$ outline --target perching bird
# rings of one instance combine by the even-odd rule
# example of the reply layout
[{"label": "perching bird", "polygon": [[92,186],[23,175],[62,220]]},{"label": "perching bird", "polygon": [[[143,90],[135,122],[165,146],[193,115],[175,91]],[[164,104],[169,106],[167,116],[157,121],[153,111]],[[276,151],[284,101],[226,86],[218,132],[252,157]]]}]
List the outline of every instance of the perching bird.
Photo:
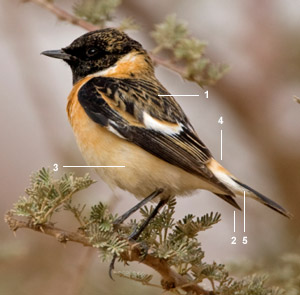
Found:
[{"label": "perching bird", "polygon": [[[155,76],[153,64],[145,49],[137,42],[124,33],[112,28],[108,28],[87,33],[75,40],[67,47],[60,50],[46,51],[41,53],[51,57],[62,59],[71,67],[74,86],[68,98],[67,109],[68,117],[73,129],[80,149],[88,165],[99,166],[125,165],[125,168],[97,168],[96,170],[102,179],[112,187],[116,186],[131,193],[140,199],[150,200],[158,195],[159,202],[153,215],[157,213],[160,207],[172,196],[187,195],[198,189],[204,189],[210,191],[235,207],[241,209],[235,200],[236,196],[242,196],[246,191],[246,196],[256,200],[285,216],[290,217],[290,213],[273,201],[241,182],[215,160],[209,150],[199,138],[184,112],[172,96],[158,96],[170,94]],[[121,222],[137,207],[128,214],[123,216]],[[141,230],[133,237],[135,238],[140,234]]]}]

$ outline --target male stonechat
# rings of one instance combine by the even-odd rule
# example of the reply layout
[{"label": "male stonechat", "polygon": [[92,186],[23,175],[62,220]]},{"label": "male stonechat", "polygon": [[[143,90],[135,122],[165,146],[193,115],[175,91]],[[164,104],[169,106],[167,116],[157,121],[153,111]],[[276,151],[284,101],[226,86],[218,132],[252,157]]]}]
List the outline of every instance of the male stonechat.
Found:
[{"label": "male stonechat", "polygon": [[[87,33],[75,40],[68,46],[60,50],[45,51],[41,54],[64,60],[71,67],[74,86],[68,98],[67,107],[68,118],[73,128],[79,148],[88,165],[97,166],[115,166],[123,165],[127,168],[95,168],[102,179],[112,187],[116,186],[131,193],[137,197],[147,201],[159,197],[159,202],[154,212],[152,218],[170,197],[187,195],[198,189],[204,189],[210,191],[236,208],[240,209],[235,199],[246,192],[246,196],[256,200],[287,217],[292,216],[284,208],[242,182],[235,177],[215,160],[206,145],[201,141],[181,107],[155,76],[153,62],[140,43],[132,39],[126,34],[115,29],[108,28]],[[146,224],[132,238],[137,238]],[[130,214],[126,214],[118,221],[122,222]]]}]

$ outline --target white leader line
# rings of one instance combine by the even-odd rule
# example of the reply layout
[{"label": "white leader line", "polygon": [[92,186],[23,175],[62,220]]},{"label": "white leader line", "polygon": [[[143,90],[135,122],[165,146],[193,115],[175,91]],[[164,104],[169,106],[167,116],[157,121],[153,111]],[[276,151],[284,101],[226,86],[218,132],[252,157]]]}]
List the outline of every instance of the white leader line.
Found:
[{"label": "white leader line", "polygon": [[234,217],[233,215],[234,219],[234,226],[233,229],[235,234],[236,230],[236,212],[234,209]]},{"label": "white leader line", "polygon": [[127,166],[64,166],[62,167],[75,168],[99,168],[97,167],[106,168],[104,167],[111,168],[122,168]]},{"label": "white leader line", "polygon": [[246,202],[245,198],[246,200],[245,195],[245,189],[244,192],[244,207],[243,211],[244,215],[244,234],[246,230],[246,224],[245,213],[245,208]]},{"label": "white leader line", "polygon": [[201,96],[199,94],[191,95],[187,94],[189,95],[183,95],[185,94],[182,95],[157,95],[162,97],[165,96],[171,96],[175,97],[176,96],[176,97],[183,96]]},{"label": "white leader line", "polygon": [[221,154],[221,161],[223,157],[222,145],[223,147],[223,131],[221,128],[221,148],[220,146]]}]

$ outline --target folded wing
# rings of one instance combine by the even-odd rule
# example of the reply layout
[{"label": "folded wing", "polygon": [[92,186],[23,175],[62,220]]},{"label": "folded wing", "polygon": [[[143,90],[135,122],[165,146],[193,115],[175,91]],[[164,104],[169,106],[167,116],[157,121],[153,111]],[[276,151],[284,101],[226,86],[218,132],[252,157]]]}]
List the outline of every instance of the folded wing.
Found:
[{"label": "folded wing", "polygon": [[102,77],[93,77],[79,90],[78,98],[81,105],[89,117],[95,122],[106,128],[120,137],[135,144],[148,152],[169,163],[179,167],[190,173],[195,174],[213,184],[230,197],[234,195],[225,185],[221,183],[207,167],[206,165],[210,160],[212,156],[209,150],[198,137],[184,113],[173,97],[169,96],[159,97],[158,94],[169,95],[166,89],[157,82],[135,79],[122,79]]}]

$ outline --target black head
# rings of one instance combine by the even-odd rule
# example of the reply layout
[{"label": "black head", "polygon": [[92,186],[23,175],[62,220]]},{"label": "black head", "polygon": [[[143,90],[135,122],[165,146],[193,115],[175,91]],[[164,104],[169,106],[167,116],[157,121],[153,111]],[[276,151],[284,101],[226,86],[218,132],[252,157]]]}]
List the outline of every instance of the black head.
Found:
[{"label": "black head", "polygon": [[74,83],[88,75],[108,68],[114,65],[121,57],[134,50],[139,51],[144,51],[140,43],[132,39],[124,33],[118,30],[110,28],[108,28],[87,33],[76,39],[67,47],[57,50],[45,51],[41,53],[50,57],[62,59],[70,65],[73,75],[73,83]]}]

